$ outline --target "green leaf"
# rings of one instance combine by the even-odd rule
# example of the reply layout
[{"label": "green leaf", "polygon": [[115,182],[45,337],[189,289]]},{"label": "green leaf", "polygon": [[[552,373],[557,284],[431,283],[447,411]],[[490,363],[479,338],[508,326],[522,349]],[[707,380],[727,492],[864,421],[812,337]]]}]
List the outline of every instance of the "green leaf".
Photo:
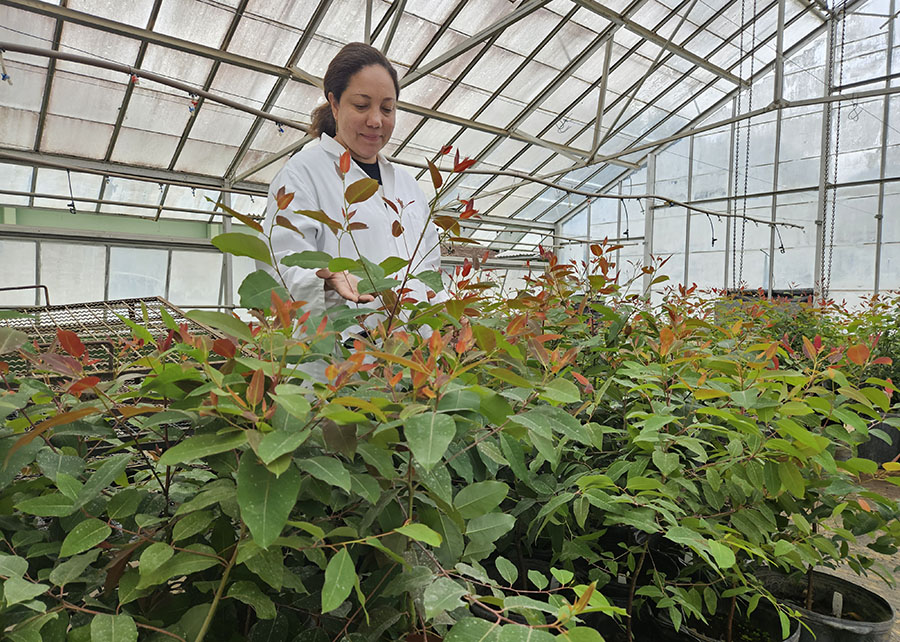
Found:
[{"label": "green leaf", "polygon": [[12,576],[3,583],[3,596],[7,605],[10,606],[33,599],[42,594],[50,588],[49,585],[30,582],[19,577]]},{"label": "green leaf", "polygon": [[396,531],[414,540],[426,543],[430,546],[437,547],[441,546],[442,540],[441,535],[425,525],[419,524],[407,524],[407,525],[397,528]]},{"label": "green leaf", "polygon": [[467,590],[461,585],[446,577],[438,577],[433,583],[426,588],[424,595],[425,618],[430,620],[444,611],[450,611],[462,605],[461,597],[467,594]]},{"label": "green leaf", "polygon": [[172,466],[224,452],[238,448],[246,442],[246,433],[242,431],[234,431],[224,434],[203,434],[188,438],[165,451],[159,460],[159,464],[165,466]]},{"label": "green leaf", "polygon": [[0,329],[0,354],[4,354],[18,350],[23,345],[28,341],[28,336],[23,332],[3,325]]},{"label": "green leaf", "polygon": [[379,182],[369,177],[358,180],[348,186],[345,191],[344,197],[349,205],[365,201],[374,195],[378,190]]},{"label": "green leaf", "polygon": [[97,559],[100,554],[100,549],[94,549],[82,555],[79,555],[57,565],[51,572],[48,578],[52,584],[59,586],[63,586],[79,579],[87,568]]},{"label": "green leaf", "polygon": [[497,642],[555,642],[554,636],[545,630],[536,629],[526,626],[514,624],[507,624],[501,628]]},{"label": "green leaf", "polygon": [[299,253],[294,253],[282,258],[281,264],[290,267],[298,267],[312,269],[326,269],[332,257],[324,252],[310,251],[304,251]]},{"label": "green leaf", "polygon": [[148,577],[174,556],[174,549],[164,542],[154,542],[143,551],[140,558],[139,570],[142,577]]},{"label": "green leaf", "polygon": [[450,630],[444,638],[444,642],[498,642],[499,638],[500,626],[498,623],[492,623],[484,620],[471,617],[467,617],[458,621]]},{"label": "green leaf", "polygon": [[59,553],[60,557],[67,557],[81,553],[92,548],[106,539],[112,531],[109,525],[95,518],[90,518],[77,524],[66,537],[63,542]]},{"label": "green leaf", "polygon": [[311,432],[308,428],[303,430],[277,430],[266,434],[257,448],[257,453],[264,463],[268,464],[284,454],[293,452],[298,447],[307,439]]},{"label": "green leaf", "polygon": [[98,614],[93,617],[90,624],[91,638],[91,642],[137,642],[138,635],[136,626],[131,616],[122,614],[118,615],[114,615]]},{"label": "green leaf", "polygon": [[407,418],[404,424],[404,431],[408,445],[416,460],[425,470],[429,470],[441,460],[446,450],[456,433],[456,425],[453,419],[449,415],[433,412],[417,415]]},{"label": "green leaf", "polygon": [[469,521],[467,525],[466,535],[471,541],[476,543],[481,546],[494,543],[497,539],[511,530],[515,524],[515,518],[511,515],[503,513],[488,513],[474,518]]},{"label": "green leaf", "polygon": [[270,250],[264,241],[258,237],[253,235],[236,232],[227,232],[216,236],[211,240],[212,244],[224,253],[228,253],[237,256],[246,256],[270,265],[272,265],[272,260]]},{"label": "green leaf", "polygon": [[333,458],[318,456],[297,461],[298,467],[305,472],[320,480],[349,492],[351,489],[351,479],[349,473],[339,460]]},{"label": "green leaf", "polygon": [[74,512],[76,508],[73,501],[59,493],[52,493],[25,500],[15,505],[17,509],[25,513],[42,517],[61,517],[66,516]]},{"label": "green leaf", "polygon": [[424,271],[412,276],[411,278],[418,280],[425,284],[430,289],[437,293],[441,292],[444,288],[442,276],[440,272],[432,270]]},{"label": "green leaf", "polygon": [[79,508],[95,498],[115,480],[121,476],[130,462],[132,455],[131,453],[124,453],[107,457],[94,474],[90,477],[84,485],[75,502],[75,507]]},{"label": "green leaf", "polygon": [[337,257],[328,262],[327,269],[332,272],[337,272],[348,271],[358,267],[361,265],[358,261],[344,257]]},{"label": "green leaf", "polygon": [[654,450],[652,456],[652,460],[655,465],[663,475],[668,476],[673,472],[680,468],[680,460],[678,454],[675,452],[664,453],[659,450]]},{"label": "green leaf", "polygon": [[296,501],[300,488],[301,476],[293,466],[277,477],[266,469],[252,453],[246,452],[241,458],[237,476],[237,499],[243,521],[247,524],[255,542],[262,548],[268,548],[280,534]]},{"label": "green leaf", "polygon": [[321,594],[322,614],[328,613],[339,607],[349,595],[351,591],[358,581],[353,562],[346,547],[344,547],[328,561],[325,572],[325,579]]},{"label": "green leaf", "polygon": [[789,461],[783,461],[778,463],[778,476],[785,489],[800,500],[804,497],[805,485],[802,474],[796,463]]},{"label": "green leaf", "polygon": [[288,300],[290,297],[286,289],[270,274],[262,270],[257,270],[245,277],[238,290],[241,306],[245,308],[267,310],[271,307],[271,292],[274,291],[283,300]]},{"label": "green leaf", "polygon": [[113,496],[107,505],[107,514],[109,518],[119,520],[134,515],[143,499],[146,494],[134,488],[128,488],[120,491]]},{"label": "green leaf", "polygon": [[465,487],[458,492],[454,500],[454,504],[463,519],[469,519],[483,515],[498,507],[507,496],[509,488],[505,483],[491,480],[490,481],[478,482]]},{"label": "green leaf", "polygon": [[205,310],[193,310],[186,313],[187,317],[196,322],[221,331],[230,336],[238,338],[247,341],[252,341],[252,334],[247,324],[231,314],[221,312]]},{"label": "green leaf", "polygon": [[22,577],[28,569],[28,562],[23,558],[16,556],[3,553],[0,553],[0,575],[11,577]]},{"label": "green leaf", "polygon": [[721,569],[727,569],[733,567],[736,561],[734,553],[729,547],[714,540],[709,540],[707,543],[710,551],[717,565]]},{"label": "green leaf", "polygon": [[44,475],[55,482],[59,473],[65,473],[76,479],[84,470],[85,462],[79,457],[65,454],[60,450],[55,451],[49,447],[44,447],[37,453],[36,462]]},{"label": "green leaf", "polygon": [[259,619],[272,619],[276,617],[277,613],[275,606],[271,599],[263,593],[255,583],[250,581],[237,581],[228,588],[227,597],[236,599],[251,606]]},{"label": "green leaf", "polygon": [[284,409],[288,414],[304,423],[310,411],[310,403],[304,398],[302,394],[290,392],[290,387],[282,384],[275,388],[275,394],[271,395],[276,404]]},{"label": "green leaf", "polygon": [[141,589],[160,584],[174,577],[187,576],[219,564],[214,551],[211,547],[199,544],[192,544],[161,564],[158,568],[140,579],[136,588]]},{"label": "green leaf", "polygon": [[557,635],[555,639],[558,642],[604,642],[604,638],[599,632],[594,629],[583,626],[577,626],[569,629],[565,634]]},{"label": "green leaf", "polygon": [[503,556],[498,556],[495,560],[495,565],[498,571],[505,581],[511,586],[515,583],[518,577],[518,568],[511,562]]},{"label": "green leaf", "polygon": [[539,396],[543,399],[563,403],[577,403],[581,401],[581,394],[575,383],[560,377],[546,384],[543,391]]},{"label": "green leaf", "polygon": [[396,272],[404,268],[409,264],[409,260],[394,256],[391,256],[379,263],[379,266],[384,270],[384,274],[387,276]]},{"label": "green leaf", "polygon": [[206,529],[215,517],[213,513],[208,511],[199,511],[188,514],[177,522],[172,531],[172,541],[177,542],[186,539],[206,530]]}]

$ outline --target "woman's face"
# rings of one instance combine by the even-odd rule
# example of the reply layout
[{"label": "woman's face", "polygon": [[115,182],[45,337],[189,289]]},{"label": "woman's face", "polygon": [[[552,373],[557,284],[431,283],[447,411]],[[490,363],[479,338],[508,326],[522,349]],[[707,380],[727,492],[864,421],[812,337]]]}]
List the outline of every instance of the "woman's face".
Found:
[{"label": "woman's face", "polygon": [[392,78],[386,69],[380,65],[370,65],[361,69],[352,76],[339,101],[330,93],[328,97],[336,124],[336,140],[349,150],[354,159],[368,163],[375,162],[378,153],[388,142],[395,125],[396,94]]}]

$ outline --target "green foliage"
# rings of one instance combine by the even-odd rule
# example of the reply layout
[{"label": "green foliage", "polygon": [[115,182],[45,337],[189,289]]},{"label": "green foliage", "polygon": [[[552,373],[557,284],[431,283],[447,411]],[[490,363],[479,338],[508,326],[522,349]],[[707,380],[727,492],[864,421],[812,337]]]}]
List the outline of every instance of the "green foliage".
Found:
[{"label": "green foliage", "polygon": [[[900,538],[897,505],[860,484],[865,474],[898,484],[897,467],[855,457],[870,424],[898,410],[895,391],[872,370],[882,365],[867,333],[877,322],[858,319],[826,334],[815,318],[816,334],[785,342],[786,321],[763,304],[698,299],[681,292],[654,309],[615,279],[614,248],[594,245],[591,272],[554,260],[514,296],[501,296],[466,267],[458,268],[443,303],[400,301],[387,289],[417,277],[436,292],[444,288],[437,274],[415,274],[416,261],[350,262],[310,252],[285,258],[283,266],[349,269],[382,298],[382,309],[336,309],[314,323],[275,277],[256,271],[240,289],[245,302],[256,308],[252,324],[221,313],[191,313],[193,318],[230,337],[213,342],[175,330],[169,345],[156,336],[136,363],[75,394],[72,386],[99,366],[57,344],[43,350],[28,376],[1,371],[0,514],[3,631],[0,639],[237,640],[401,639],[416,631],[452,640],[601,640],[601,633],[653,608],[679,626],[709,619],[734,599],[745,608],[770,597],[751,573],[762,564],[801,572],[813,565],[838,565],[888,576],[860,546],[862,535],[875,552],[894,553]],[[218,243],[233,253],[253,256],[259,245],[229,236]],[[0,342],[6,352],[25,347],[22,338],[6,331]],[[356,321],[366,321],[368,337],[340,335]],[[371,186],[359,184],[349,196],[360,199]],[[324,378],[305,374],[310,365],[322,366]],[[136,340],[150,331],[134,322]]]}]

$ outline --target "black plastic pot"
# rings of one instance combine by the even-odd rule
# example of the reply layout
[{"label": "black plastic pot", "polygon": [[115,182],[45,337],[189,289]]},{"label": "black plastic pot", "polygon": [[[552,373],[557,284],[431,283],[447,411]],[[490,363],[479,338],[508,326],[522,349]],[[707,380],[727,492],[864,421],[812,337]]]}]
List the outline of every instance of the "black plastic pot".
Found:
[{"label": "black plastic pot", "polygon": [[[742,642],[746,640],[773,642],[799,642],[801,638],[801,628],[798,622],[792,620],[789,636],[783,637],[780,619],[776,611],[771,605],[760,603],[757,609],[747,618],[736,614],[733,629],[733,642]],[[656,620],[656,631],[652,639],[656,642],[722,642],[725,638],[721,631],[725,623],[723,617],[711,618],[709,628],[701,628],[697,623],[683,624],[677,633],[668,617],[660,616]]]},{"label": "black plastic pot", "polygon": [[[879,422],[873,424],[869,427],[870,435],[868,440],[858,446],[858,456],[864,458],[874,461],[880,464],[894,460],[900,453],[900,430],[886,423]],[[876,429],[884,432],[892,439],[891,443],[886,442],[878,436],[871,435],[871,431]],[[888,417],[897,417],[897,414],[889,414]]]},{"label": "black plastic pot", "polygon": [[[800,607],[805,602],[806,576],[789,576],[772,572],[765,572],[756,574],[774,595],[800,612],[806,625],[811,630],[801,627],[800,642],[889,642],[895,615],[893,608],[883,597],[853,582],[820,572],[813,572],[813,611]],[[841,593],[843,605],[841,618],[826,615],[817,611],[830,612],[835,593]]]}]

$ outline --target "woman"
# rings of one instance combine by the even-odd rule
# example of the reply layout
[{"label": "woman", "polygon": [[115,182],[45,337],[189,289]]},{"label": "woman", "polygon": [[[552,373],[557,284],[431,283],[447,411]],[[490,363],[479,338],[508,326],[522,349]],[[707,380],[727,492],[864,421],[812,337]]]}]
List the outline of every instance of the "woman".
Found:
[{"label": "woman", "polygon": [[[277,214],[285,216],[303,235],[280,226],[275,226],[272,238],[275,260],[306,250],[324,252],[332,257],[365,258],[377,264],[392,255],[409,260],[415,272],[440,269],[440,255],[437,230],[429,221],[429,202],[411,176],[380,155],[394,128],[399,85],[396,71],[380,51],[362,43],[351,43],[342,48],[330,63],[324,78],[324,91],[327,102],[314,110],[310,133],[320,138],[318,143],[295,154],[275,178],[270,187],[264,228],[269,231]],[[375,307],[380,305],[371,294],[360,294],[357,287],[359,279],[351,274],[278,265],[292,298],[308,302],[306,308],[315,314],[343,301]],[[333,219],[341,220],[345,186],[368,176],[374,178],[380,185],[378,193],[351,208],[357,210],[351,222],[365,224],[366,228],[353,232],[353,236],[336,234],[326,225],[294,211],[299,210],[320,210]],[[420,301],[428,300],[429,290],[422,282],[412,279],[406,285],[412,290],[408,295]],[[282,188],[295,196],[286,210],[278,211],[275,194]],[[348,150],[353,161],[344,180],[338,171],[340,156]],[[385,199],[397,206],[396,212]]]}]

